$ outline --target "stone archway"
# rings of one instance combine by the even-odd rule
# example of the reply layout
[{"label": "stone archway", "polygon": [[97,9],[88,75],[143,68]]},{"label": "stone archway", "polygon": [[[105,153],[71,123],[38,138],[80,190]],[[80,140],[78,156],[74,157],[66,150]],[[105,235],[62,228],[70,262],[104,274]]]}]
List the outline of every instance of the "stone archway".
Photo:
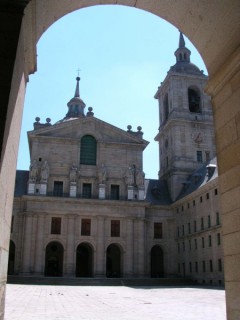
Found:
[{"label": "stone archway", "polygon": [[93,275],[93,252],[92,247],[88,244],[86,243],[82,243],[78,245],[76,252],[76,277],[92,277]]},{"label": "stone archway", "polygon": [[240,51],[239,47],[240,19],[239,0],[214,1],[207,4],[203,1],[175,1],[174,4],[170,1],[99,0],[88,0],[84,1],[74,0],[70,1],[60,0],[56,2],[49,0],[13,0],[9,2],[2,2],[0,8],[0,29],[3,30],[1,40],[1,46],[5,51],[0,58],[2,72],[0,76],[1,124],[0,140],[1,150],[0,173],[0,203],[2,204],[0,221],[6,233],[0,236],[0,253],[3,258],[0,267],[1,281],[0,290],[1,294],[0,319],[3,319],[5,285],[7,269],[8,242],[10,234],[10,225],[17,153],[24,97],[25,89],[28,75],[36,71],[36,43],[46,29],[58,19],[64,15],[80,8],[100,4],[113,4],[126,5],[145,10],[163,18],[177,27],[192,41],[199,51],[207,67],[210,77],[208,88],[208,93],[212,96],[217,147],[218,162],[220,177],[220,187],[222,207],[223,238],[225,261],[225,281],[228,315],[228,319],[235,319],[240,316],[240,270],[234,266],[240,264],[240,246],[239,242],[240,226],[239,216],[240,204],[239,194],[240,190],[240,151],[239,117],[240,83]]},{"label": "stone archway", "polygon": [[120,247],[116,244],[110,244],[107,249],[106,254],[106,276],[110,278],[120,278],[122,275],[122,259],[123,259],[122,255],[122,251]]},{"label": "stone archway", "polygon": [[8,268],[8,275],[13,275],[15,272],[15,260],[16,248],[15,243],[11,240],[10,239],[9,251]]},{"label": "stone archway", "polygon": [[164,256],[162,248],[158,245],[154,245],[151,250],[151,277],[154,278],[160,278],[164,277]]},{"label": "stone archway", "polygon": [[56,277],[61,277],[63,274],[63,254],[64,250],[62,244],[56,241],[52,241],[47,245],[45,255],[45,276]]}]

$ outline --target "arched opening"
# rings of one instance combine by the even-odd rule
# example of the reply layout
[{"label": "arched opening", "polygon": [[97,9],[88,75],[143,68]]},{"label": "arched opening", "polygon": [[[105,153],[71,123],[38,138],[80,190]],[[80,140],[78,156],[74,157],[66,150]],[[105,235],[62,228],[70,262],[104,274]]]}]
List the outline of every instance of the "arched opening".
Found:
[{"label": "arched opening", "polygon": [[200,96],[197,90],[192,88],[189,88],[188,91],[188,99],[189,107],[189,111],[193,113],[199,113],[201,112],[200,101]]},{"label": "arched opening", "polygon": [[93,275],[93,251],[90,245],[86,243],[82,243],[78,245],[76,252],[76,277],[92,277]]},{"label": "arched opening", "polygon": [[8,275],[13,275],[15,271],[15,253],[16,249],[15,244],[11,239],[10,241],[9,248],[9,252],[8,269]]},{"label": "arched opening", "polygon": [[168,94],[166,94],[164,98],[163,108],[164,114],[164,121],[167,121],[169,114],[169,103]]},{"label": "arched opening", "polygon": [[112,244],[108,246],[106,254],[106,276],[110,278],[120,278],[122,275],[122,255],[120,247],[116,244]]},{"label": "arched opening", "polygon": [[151,252],[151,277],[154,278],[160,278],[164,277],[164,259],[163,252],[162,248],[158,245],[156,245],[152,247]]},{"label": "arched opening", "polygon": [[62,244],[58,242],[54,241],[48,244],[46,248],[45,257],[45,276],[56,277],[61,277],[63,274],[63,260],[64,250]]}]

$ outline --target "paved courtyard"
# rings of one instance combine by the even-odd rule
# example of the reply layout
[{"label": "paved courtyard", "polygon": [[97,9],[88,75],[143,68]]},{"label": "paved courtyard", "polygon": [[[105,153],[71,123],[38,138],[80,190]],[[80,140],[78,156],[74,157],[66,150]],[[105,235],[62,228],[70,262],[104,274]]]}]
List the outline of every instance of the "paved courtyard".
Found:
[{"label": "paved courtyard", "polygon": [[225,307],[225,290],[194,288],[149,287],[102,287],[98,286],[94,287],[78,286],[53,286],[21,285],[7,284],[7,290],[6,301],[5,320],[77,320],[81,319],[100,320],[146,319],[151,320],[157,319],[166,320],[226,320]]}]

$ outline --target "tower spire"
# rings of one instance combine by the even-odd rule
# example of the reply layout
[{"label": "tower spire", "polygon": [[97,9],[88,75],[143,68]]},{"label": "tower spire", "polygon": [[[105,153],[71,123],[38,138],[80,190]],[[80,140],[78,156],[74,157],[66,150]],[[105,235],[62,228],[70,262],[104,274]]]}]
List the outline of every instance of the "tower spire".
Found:
[{"label": "tower spire", "polygon": [[185,41],[182,33],[180,30],[179,43],[179,48],[185,48]]},{"label": "tower spire", "polygon": [[77,82],[76,86],[75,93],[74,97],[80,97],[80,92],[79,85],[80,77],[78,77],[80,76],[76,77]]},{"label": "tower spire", "polygon": [[190,62],[190,58],[191,52],[185,45],[185,41],[182,33],[180,30],[179,41],[179,46],[177,50],[175,52],[176,60],[177,64],[179,62]]}]

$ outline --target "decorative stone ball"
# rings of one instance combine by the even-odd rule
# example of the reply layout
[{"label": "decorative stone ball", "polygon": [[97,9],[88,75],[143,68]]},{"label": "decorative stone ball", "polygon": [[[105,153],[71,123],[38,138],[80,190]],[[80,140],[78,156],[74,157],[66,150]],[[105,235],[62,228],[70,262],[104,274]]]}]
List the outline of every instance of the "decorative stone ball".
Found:
[{"label": "decorative stone ball", "polygon": [[51,122],[51,119],[50,118],[46,118],[46,122],[49,123]]},{"label": "decorative stone ball", "polygon": [[37,123],[38,122],[40,121],[40,117],[36,117],[35,119]]},{"label": "decorative stone ball", "polygon": [[92,112],[93,108],[91,107],[89,107],[88,110],[90,112]]},{"label": "decorative stone ball", "polygon": [[127,128],[129,131],[133,128],[132,127],[131,125],[128,125]]},{"label": "decorative stone ball", "polygon": [[140,127],[139,125],[137,128],[138,131],[141,131],[142,129],[141,125]]}]

